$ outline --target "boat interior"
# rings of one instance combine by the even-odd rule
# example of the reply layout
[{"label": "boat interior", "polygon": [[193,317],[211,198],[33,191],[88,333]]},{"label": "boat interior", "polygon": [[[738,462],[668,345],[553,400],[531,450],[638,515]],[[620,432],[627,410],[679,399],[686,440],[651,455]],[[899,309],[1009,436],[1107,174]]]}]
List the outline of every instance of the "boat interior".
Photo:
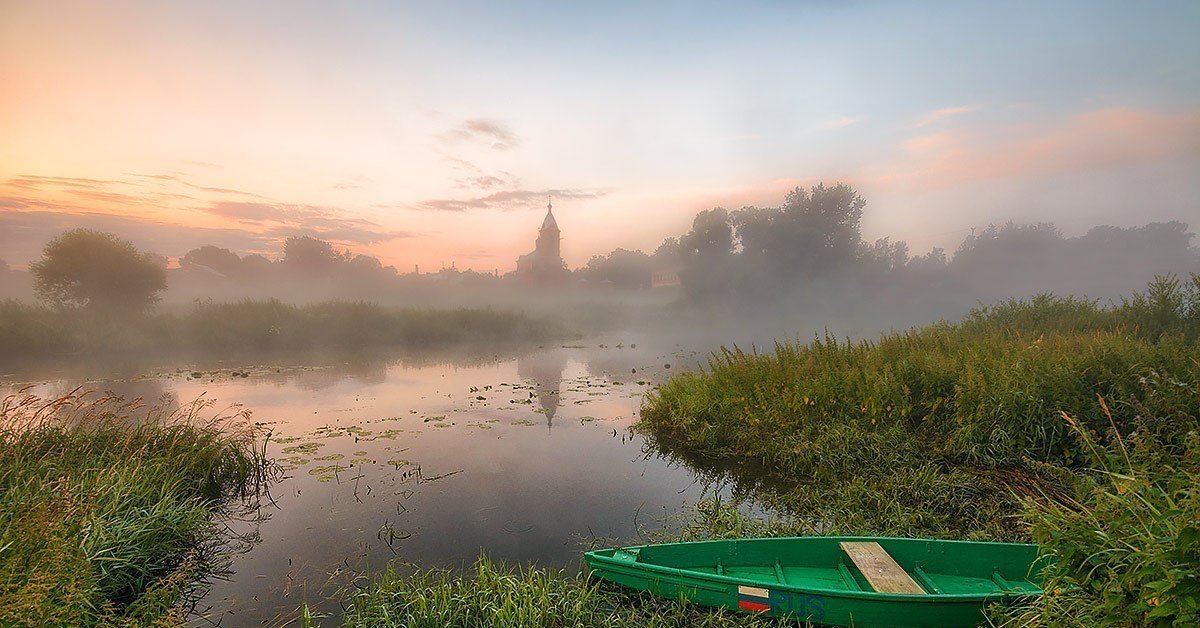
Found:
[{"label": "boat interior", "polygon": [[702,573],[722,575],[767,586],[781,584],[811,589],[923,595],[958,595],[1039,594],[1041,568],[1035,546],[1014,544],[908,539],[884,539],[813,537],[797,539],[752,539],[663,545],[614,550],[614,558]]}]

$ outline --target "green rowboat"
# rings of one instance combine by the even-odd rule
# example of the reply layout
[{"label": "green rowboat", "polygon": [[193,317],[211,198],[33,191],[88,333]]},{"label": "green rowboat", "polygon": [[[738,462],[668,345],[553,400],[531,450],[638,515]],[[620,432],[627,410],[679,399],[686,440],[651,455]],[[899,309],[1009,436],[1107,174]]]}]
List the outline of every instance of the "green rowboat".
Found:
[{"label": "green rowboat", "polygon": [[800,537],[703,541],[598,550],[584,554],[591,576],[668,598],[684,599],[700,605],[786,616],[815,623],[843,626],[940,627],[977,626],[984,620],[983,607],[994,602],[1004,603],[1041,594],[1041,575],[1045,566],[1034,545],[1003,543],[868,537]]}]

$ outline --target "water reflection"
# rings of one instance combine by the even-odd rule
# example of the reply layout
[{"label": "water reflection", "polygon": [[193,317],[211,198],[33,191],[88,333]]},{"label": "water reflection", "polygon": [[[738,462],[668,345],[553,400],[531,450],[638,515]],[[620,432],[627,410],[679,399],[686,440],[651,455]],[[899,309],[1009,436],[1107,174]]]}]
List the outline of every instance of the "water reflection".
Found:
[{"label": "water reflection", "polygon": [[517,373],[521,380],[535,389],[531,394],[535,395],[540,409],[545,416],[547,429],[552,429],[552,422],[561,403],[560,386],[568,361],[567,350],[562,348],[543,350],[521,356],[517,361]]},{"label": "water reflection", "polygon": [[[208,620],[228,625],[283,624],[303,602],[334,616],[341,610],[335,592],[357,569],[376,571],[392,559],[423,566],[457,567],[470,564],[484,550],[497,560],[575,569],[588,538],[629,540],[638,537],[637,516],[642,526],[699,498],[706,489],[687,468],[646,453],[644,440],[628,430],[636,420],[642,392],[667,374],[666,365],[683,359],[666,351],[595,343],[589,346],[551,347],[504,357],[488,355],[459,360],[373,359],[332,361],[312,366],[210,364],[160,370],[152,377],[89,381],[85,385],[153,399],[167,392],[184,401],[204,396],[220,405],[241,404],[274,431],[267,452],[289,468],[288,477],[273,487],[259,518],[234,529],[257,542],[252,550],[232,557],[229,579],[214,581],[201,602]],[[41,382],[39,394],[70,389],[85,382],[64,377]]]}]

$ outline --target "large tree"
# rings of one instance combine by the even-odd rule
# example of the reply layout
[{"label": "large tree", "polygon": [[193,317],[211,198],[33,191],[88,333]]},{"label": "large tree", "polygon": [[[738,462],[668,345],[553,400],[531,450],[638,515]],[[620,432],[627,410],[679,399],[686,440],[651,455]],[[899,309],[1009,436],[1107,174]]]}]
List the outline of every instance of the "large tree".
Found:
[{"label": "large tree", "polygon": [[40,259],[30,265],[34,278],[34,287],[39,297],[51,304],[60,307],[82,307],[137,310],[144,309],[158,300],[160,292],[166,288],[166,273],[164,267],[149,254],[138,251],[132,244],[112,234],[85,229],[76,229],[67,232],[47,244]]},{"label": "large tree", "polygon": [[650,256],[639,250],[632,251],[621,248],[617,248],[607,256],[593,256],[584,270],[587,276],[594,281],[607,281],[618,287],[629,288],[650,288],[653,263]]},{"label": "large tree", "polygon": [[720,207],[700,212],[694,219],[692,229],[680,238],[679,242],[683,255],[692,260],[702,263],[715,263],[721,261],[733,253],[733,230],[727,210]]},{"label": "large tree", "polygon": [[328,242],[309,236],[291,236],[284,243],[284,256],[282,262],[284,268],[306,274],[328,274],[349,260],[350,256],[349,252],[339,252]]},{"label": "large tree", "polygon": [[195,268],[220,275],[229,278],[237,277],[241,274],[241,258],[231,250],[210,245],[206,245],[190,251],[180,258],[180,268]]}]

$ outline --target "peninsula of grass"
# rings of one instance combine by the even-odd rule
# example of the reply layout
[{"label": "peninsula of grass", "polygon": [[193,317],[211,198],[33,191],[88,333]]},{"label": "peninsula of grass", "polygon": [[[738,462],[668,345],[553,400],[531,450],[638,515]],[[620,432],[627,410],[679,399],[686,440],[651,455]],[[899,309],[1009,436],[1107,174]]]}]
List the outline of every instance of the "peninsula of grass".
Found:
[{"label": "peninsula of grass", "polygon": [[116,399],[74,394],[50,400],[24,395],[9,396],[0,403],[0,626],[172,626],[182,623],[194,584],[219,566],[223,536],[217,519],[225,506],[253,495],[272,472],[252,425],[235,417],[204,418],[207,406],[197,403],[177,410],[143,409]]},{"label": "peninsula of grass", "polygon": [[440,310],[390,308],[367,302],[330,302],[301,306],[270,299],[228,303],[202,302],[182,311],[125,312],[82,308],[61,310],[13,301],[0,301],[0,361],[90,353],[119,354],[230,356],[276,352],[404,350],[437,350],[466,345],[486,346],[547,341],[566,336],[561,326],[511,311],[462,308]]},{"label": "peninsula of grass", "polygon": [[706,371],[677,375],[645,399],[639,428],[661,449],[700,470],[733,469],[740,493],[752,495],[790,516],[784,534],[862,534],[1038,542],[1060,565],[1049,581],[1049,592],[1031,607],[999,611],[995,621],[1008,625],[1194,625],[1200,621],[1200,320],[1200,275],[1186,283],[1164,276],[1118,306],[1046,295],[976,309],[960,324],[941,323],[872,341],[842,342],[828,336],[806,344],[781,344],[765,353],[725,350],[712,357]]}]

